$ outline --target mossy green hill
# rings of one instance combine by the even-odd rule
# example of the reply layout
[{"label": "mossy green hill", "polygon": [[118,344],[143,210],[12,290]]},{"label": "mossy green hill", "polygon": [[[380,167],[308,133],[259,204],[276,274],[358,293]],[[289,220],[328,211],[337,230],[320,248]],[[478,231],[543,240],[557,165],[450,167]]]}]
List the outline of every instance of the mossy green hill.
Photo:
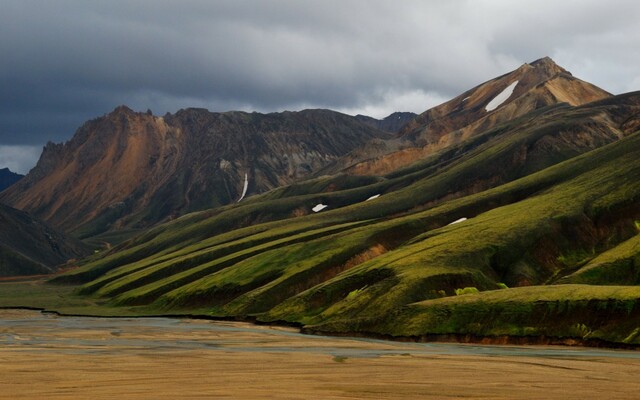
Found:
[{"label": "mossy green hill", "polygon": [[[160,312],[187,313],[197,310],[219,317],[251,316],[263,321],[283,321],[302,324],[314,331],[420,337],[428,334],[535,335],[590,337],[616,342],[637,343],[633,331],[640,326],[635,304],[640,297],[640,289],[591,285],[596,284],[634,285],[637,279],[638,255],[637,239],[640,229],[640,133],[638,129],[640,93],[631,93],[577,107],[560,104],[533,111],[444,149],[408,167],[380,177],[326,176],[273,190],[238,204],[186,215],[84,261],[81,267],[55,278],[53,282],[79,284],[78,293],[115,306],[143,306]],[[317,214],[310,209],[319,203],[329,206]],[[570,309],[581,310],[566,319]],[[559,283],[581,283],[574,287]]]}]

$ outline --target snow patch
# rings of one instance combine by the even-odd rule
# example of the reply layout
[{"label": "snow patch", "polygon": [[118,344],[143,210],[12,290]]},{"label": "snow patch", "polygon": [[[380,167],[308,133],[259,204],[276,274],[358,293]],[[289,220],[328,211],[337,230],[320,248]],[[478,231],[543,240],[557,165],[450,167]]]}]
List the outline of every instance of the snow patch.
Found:
[{"label": "snow patch", "polygon": [[462,98],[462,102],[466,101],[471,97],[469,96],[467,98],[466,96],[463,100]]},{"label": "snow patch", "polygon": [[318,204],[312,208],[312,211],[316,212],[316,213],[328,207],[328,205],[325,205],[321,203]]},{"label": "snow patch", "polygon": [[245,196],[247,192],[248,186],[248,175],[249,174],[245,173],[243,190],[241,196],[238,200],[237,202],[240,202]]},{"label": "snow patch", "polygon": [[466,219],[468,218],[464,217],[462,218],[461,218],[452,222],[449,224],[447,226],[459,223],[468,220]]},{"label": "snow patch", "polygon": [[369,201],[377,198],[381,195],[379,194],[375,194],[377,195],[374,195],[365,200],[365,201]]},{"label": "snow patch", "polygon": [[508,86],[499,94],[488,103],[485,108],[486,111],[493,111],[508,99],[512,94],[516,86],[520,82],[517,80]]}]

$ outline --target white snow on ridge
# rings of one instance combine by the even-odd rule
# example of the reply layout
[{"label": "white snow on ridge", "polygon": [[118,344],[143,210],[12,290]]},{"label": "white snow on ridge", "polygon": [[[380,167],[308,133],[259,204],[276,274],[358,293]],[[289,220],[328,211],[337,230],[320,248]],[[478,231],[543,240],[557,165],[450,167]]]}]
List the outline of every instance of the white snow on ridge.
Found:
[{"label": "white snow on ridge", "polygon": [[321,203],[320,203],[318,204],[312,208],[312,211],[316,212],[316,213],[322,210],[327,207],[329,206]]},{"label": "white snow on ridge", "polygon": [[369,201],[377,198],[381,195],[379,194],[375,194],[377,195],[374,195],[365,200],[365,201]]},{"label": "white snow on ridge", "polygon": [[452,222],[449,224],[447,226],[459,223],[468,220],[466,219],[468,218],[464,217],[462,218],[461,218]]},{"label": "white snow on ridge", "polygon": [[500,93],[487,104],[485,108],[486,111],[493,111],[508,99],[512,94],[516,86],[520,82],[517,80],[508,86]]},{"label": "white snow on ridge", "polygon": [[240,202],[245,196],[247,192],[248,186],[248,175],[249,174],[245,173],[244,184],[242,193],[240,198],[239,198],[237,202]]}]

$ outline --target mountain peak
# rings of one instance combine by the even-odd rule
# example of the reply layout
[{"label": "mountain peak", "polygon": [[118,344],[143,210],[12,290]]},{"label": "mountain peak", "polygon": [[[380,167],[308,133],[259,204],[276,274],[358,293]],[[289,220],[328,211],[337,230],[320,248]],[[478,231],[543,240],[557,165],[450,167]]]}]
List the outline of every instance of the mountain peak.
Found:
[{"label": "mountain peak", "polygon": [[110,113],[113,114],[133,114],[135,113],[132,109],[125,105],[119,105]]},{"label": "mountain peak", "polygon": [[553,59],[548,56],[546,56],[541,58],[540,58],[530,63],[532,65],[539,65],[546,64],[557,65]]},{"label": "mountain peak", "polygon": [[357,174],[387,174],[394,168],[405,166],[421,158],[506,122],[524,115],[534,110],[563,103],[575,106],[610,97],[609,93],[589,83],[574,77],[567,71],[558,65],[549,57],[544,57],[523,65],[514,70],[478,85],[466,91],[446,102],[427,110],[404,125],[396,135],[397,143],[388,147],[387,154],[373,158],[367,155],[350,160],[351,165],[350,170]]},{"label": "mountain peak", "polygon": [[536,60],[528,64],[530,66],[537,69],[541,69],[545,71],[551,75],[555,75],[561,73],[565,73],[570,75],[572,74],[557,64],[554,60],[547,56],[544,57]]}]

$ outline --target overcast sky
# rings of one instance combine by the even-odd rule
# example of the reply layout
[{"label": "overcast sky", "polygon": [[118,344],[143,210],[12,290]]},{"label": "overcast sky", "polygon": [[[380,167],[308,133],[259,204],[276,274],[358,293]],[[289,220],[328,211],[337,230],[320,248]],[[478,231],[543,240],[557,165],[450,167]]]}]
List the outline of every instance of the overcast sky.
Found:
[{"label": "overcast sky", "polygon": [[0,11],[0,165],[25,173],[34,165],[46,141],[65,142],[85,120],[105,114],[122,103],[142,112],[149,108],[158,115],[188,107],[205,107],[212,111],[253,110],[265,112],[311,108],[329,108],[352,114],[361,113],[381,118],[395,111],[422,112],[480,83],[547,55],[577,76],[615,94],[640,89],[640,4],[637,0],[527,1],[499,0],[385,1],[238,1],[87,0],[69,1],[1,0]]}]

